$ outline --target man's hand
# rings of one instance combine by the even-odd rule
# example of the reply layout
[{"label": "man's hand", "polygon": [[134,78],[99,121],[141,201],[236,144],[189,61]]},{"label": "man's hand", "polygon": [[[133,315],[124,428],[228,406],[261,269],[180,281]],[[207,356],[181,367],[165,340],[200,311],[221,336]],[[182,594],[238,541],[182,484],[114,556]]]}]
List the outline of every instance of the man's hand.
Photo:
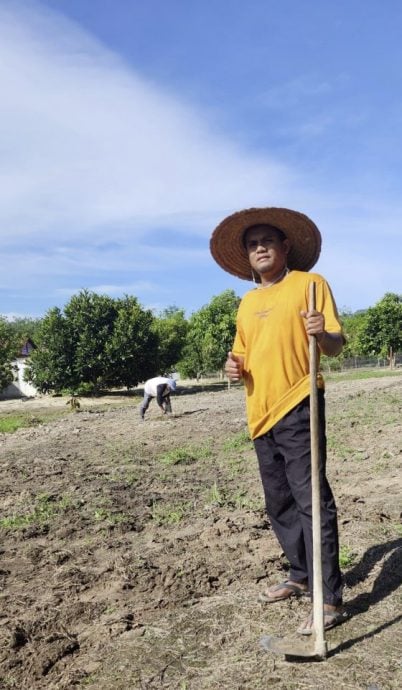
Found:
[{"label": "man's hand", "polygon": [[240,356],[235,355],[229,351],[227,360],[225,366],[225,372],[230,381],[238,381],[243,377],[243,372],[244,358]]},{"label": "man's hand", "polygon": [[305,328],[308,336],[315,336],[319,347],[323,354],[329,356],[337,356],[341,351],[345,342],[344,337],[341,333],[330,333],[325,330],[325,318],[323,314],[315,310],[309,311],[301,311],[300,314],[305,320]]},{"label": "man's hand", "polygon": [[306,331],[308,335],[313,335],[317,336],[317,340],[320,341],[320,337],[322,337],[325,332],[325,318],[323,314],[315,310],[309,311],[300,311],[301,316],[305,319],[305,325]]}]

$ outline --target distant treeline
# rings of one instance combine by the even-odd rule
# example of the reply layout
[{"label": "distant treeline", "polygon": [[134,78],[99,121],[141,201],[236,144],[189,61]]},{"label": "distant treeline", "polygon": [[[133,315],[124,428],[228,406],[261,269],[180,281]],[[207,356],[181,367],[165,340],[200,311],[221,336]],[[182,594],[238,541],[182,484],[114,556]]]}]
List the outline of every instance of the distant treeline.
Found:
[{"label": "distant treeline", "polygon": [[[157,314],[142,307],[134,296],[115,299],[83,289],[67,303],[63,310],[53,307],[40,319],[21,318],[11,322],[0,316],[0,390],[8,385],[13,377],[12,363],[18,355],[24,342],[29,338],[35,345],[27,372],[29,379],[38,389],[56,392],[90,393],[117,387],[131,388],[154,375],[178,371],[182,377],[199,378],[208,372],[222,370],[235,334],[236,314],[240,299],[232,290],[227,290],[212,298],[210,302],[187,318],[183,309],[172,306]],[[395,354],[402,349],[402,295],[387,293],[376,305],[363,311],[340,313],[347,342],[339,360],[365,356],[386,359],[391,367],[395,364]]]}]

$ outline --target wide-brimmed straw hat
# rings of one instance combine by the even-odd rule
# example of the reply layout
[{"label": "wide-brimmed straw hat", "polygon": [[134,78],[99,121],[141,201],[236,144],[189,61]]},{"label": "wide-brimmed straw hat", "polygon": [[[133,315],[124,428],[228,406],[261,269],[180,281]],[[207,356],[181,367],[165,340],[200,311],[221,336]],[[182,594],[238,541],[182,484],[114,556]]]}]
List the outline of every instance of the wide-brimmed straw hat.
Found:
[{"label": "wide-brimmed straw hat", "polygon": [[251,281],[253,277],[247,252],[243,242],[245,231],[252,226],[266,224],[281,230],[289,241],[290,247],[287,259],[288,269],[307,271],[311,269],[319,258],[321,247],[321,235],[317,227],[310,218],[299,212],[283,208],[268,207],[266,208],[251,208],[234,213],[226,218],[215,228],[210,241],[210,250],[214,259],[226,271],[240,278]]}]

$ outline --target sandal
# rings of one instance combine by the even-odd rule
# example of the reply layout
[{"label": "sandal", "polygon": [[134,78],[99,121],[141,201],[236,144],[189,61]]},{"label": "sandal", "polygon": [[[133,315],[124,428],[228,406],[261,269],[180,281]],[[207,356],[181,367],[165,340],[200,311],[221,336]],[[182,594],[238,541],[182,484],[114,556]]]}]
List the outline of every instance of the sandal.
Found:
[{"label": "sandal", "polygon": [[[329,630],[342,623],[348,618],[348,614],[343,610],[336,610],[332,611],[324,611],[324,631]],[[308,617],[297,630],[297,633],[303,635],[310,635],[314,632],[313,621],[313,612]]]},{"label": "sandal", "polygon": [[[285,600],[294,597],[298,598],[304,596],[309,596],[309,591],[306,589],[302,589],[302,586],[294,584],[288,581],[284,581],[266,589],[265,591],[259,594],[259,601],[266,603],[270,603]],[[286,594],[276,596],[272,596],[268,593],[274,593],[282,590],[287,590]]]}]

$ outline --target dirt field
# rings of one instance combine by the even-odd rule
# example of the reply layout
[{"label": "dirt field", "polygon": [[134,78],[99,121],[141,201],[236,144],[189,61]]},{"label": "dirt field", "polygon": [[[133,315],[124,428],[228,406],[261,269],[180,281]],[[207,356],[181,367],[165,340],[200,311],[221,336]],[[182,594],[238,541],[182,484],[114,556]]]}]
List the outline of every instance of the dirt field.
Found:
[{"label": "dirt field", "polygon": [[0,687],[23,689],[90,687],[99,690],[210,690],[305,689],[396,690],[402,687],[402,530],[401,472],[402,446],[402,376],[327,384],[329,475],[338,505],[346,606],[351,619],[327,634],[330,655],[324,663],[292,661],[264,652],[259,643],[263,634],[292,635],[310,607],[307,601],[289,601],[265,606],[257,602],[259,589],[286,576],[287,564],[265,519],[254,451],[246,436],[243,391],[239,388],[183,388],[173,399],[174,416],[162,419],[154,401],[144,423],[138,418],[138,397],[113,396],[89,401],[82,399],[79,413],[69,412],[64,398],[0,402],[0,417],[23,412],[31,416],[31,426],[11,434],[0,434],[1,479],[0,608]]}]

